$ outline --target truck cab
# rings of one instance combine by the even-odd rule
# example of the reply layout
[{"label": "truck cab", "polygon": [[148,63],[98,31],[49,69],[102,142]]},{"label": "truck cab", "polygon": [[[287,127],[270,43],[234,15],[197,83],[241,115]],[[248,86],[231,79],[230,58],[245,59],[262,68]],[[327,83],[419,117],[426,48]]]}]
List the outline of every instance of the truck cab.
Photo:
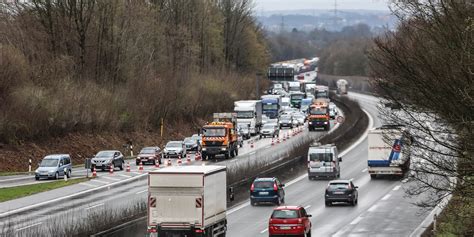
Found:
[{"label": "truck cab", "polygon": [[216,155],[223,154],[226,160],[230,157],[234,157],[238,155],[238,132],[236,127],[235,118],[235,113],[214,113],[214,121],[203,126],[202,131],[202,157],[204,160],[208,158],[215,158]]},{"label": "truck cab", "polygon": [[339,164],[342,160],[342,158],[338,157],[338,151],[337,147],[333,144],[319,145],[321,144],[317,143],[310,146],[308,152],[308,179],[323,178],[336,178],[340,177],[340,166]]},{"label": "truck cab", "polygon": [[327,132],[330,128],[330,117],[328,105],[326,101],[324,100],[318,99],[313,102],[309,109],[308,122],[308,127],[309,131],[313,131],[317,128],[324,128]]},{"label": "truck cab", "polygon": [[299,109],[301,106],[301,101],[304,99],[305,95],[304,93],[300,92],[292,92],[290,95],[290,102],[292,106],[292,107],[297,108]]},{"label": "truck cab", "polygon": [[278,95],[265,95],[261,97],[262,107],[262,113],[265,115],[270,119],[277,119],[281,108],[280,107],[280,101],[281,97]]}]

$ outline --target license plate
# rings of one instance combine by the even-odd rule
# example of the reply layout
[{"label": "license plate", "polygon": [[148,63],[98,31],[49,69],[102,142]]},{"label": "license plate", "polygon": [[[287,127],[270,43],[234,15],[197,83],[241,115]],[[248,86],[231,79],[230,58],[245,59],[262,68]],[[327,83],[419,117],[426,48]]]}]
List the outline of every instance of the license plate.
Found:
[{"label": "license plate", "polygon": [[146,162],[147,161],[149,160],[147,159],[142,159],[142,161]]},{"label": "license plate", "polygon": [[334,192],[334,194],[344,194],[344,192]]},{"label": "license plate", "polygon": [[283,230],[287,230],[291,229],[291,227],[285,226],[279,228]]},{"label": "license plate", "polygon": [[270,193],[268,192],[259,192],[260,195],[268,195]]}]

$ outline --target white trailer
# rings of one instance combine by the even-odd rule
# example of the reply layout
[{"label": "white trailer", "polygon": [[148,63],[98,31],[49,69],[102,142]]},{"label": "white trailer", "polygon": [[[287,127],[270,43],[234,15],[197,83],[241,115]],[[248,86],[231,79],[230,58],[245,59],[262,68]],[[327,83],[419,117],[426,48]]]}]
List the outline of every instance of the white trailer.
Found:
[{"label": "white trailer", "polygon": [[368,134],[368,172],[373,179],[379,176],[385,175],[398,176],[402,177],[404,173],[408,170],[410,163],[410,153],[407,144],[411,142],[411,136],[400,126],[386,126],[388,125],[370,130]]},{"label": "white trailer", "polygon": [[348,86],[348,82],[344,79],[340,79],[336,82],[337,88],[337,93],[343,95],[343,94],[347,94],[348,90],[347,88]]},{"label": "white trailer", "polygon": [[177,167],[169,167],[156,171],[149,172],[148,179],[148,232],[152,236],[225,236],[227,227],[226,212],[227,206],[226,167],[222,166],[179,166]]},{"label": "white trailer", "polygon": [[237,114],[237,122],[238,126],[242,126],[248,124],[249,126],[249,130],[251,135],[255,135],[259,133],[262,125],[262,102],[259,100],[242,100],[234,102],[234,110]]}]

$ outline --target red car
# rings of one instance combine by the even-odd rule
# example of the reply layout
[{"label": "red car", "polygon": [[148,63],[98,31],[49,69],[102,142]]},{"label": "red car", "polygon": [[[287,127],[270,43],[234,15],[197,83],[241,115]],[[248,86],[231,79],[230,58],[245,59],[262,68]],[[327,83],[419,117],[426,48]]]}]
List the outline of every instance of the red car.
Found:
[{"label": "red car", "polygon": [[304,80],[305,77],[304,74],[299,74],[297,77],[298,80]]},{"label": "red car", "polygon": [[277,236],[294,236],[311,237],[311,229],[312,225],[310,219],[311,215],[307,214],[305,209],[300,206],[281,206],[274,209],[269,221],[269,225],[268,229],[270,237]]},{"label": "red car", "polygon": [[142,164],[146,164],[146,163],[154,165],[158,162],[159,164],[163,163],[161,161],[162,154],[161,156],[161,151],[159,147],[144,147],[137,156],[136,161],[136,163],[137,167],[140,163],[141,162]]}]

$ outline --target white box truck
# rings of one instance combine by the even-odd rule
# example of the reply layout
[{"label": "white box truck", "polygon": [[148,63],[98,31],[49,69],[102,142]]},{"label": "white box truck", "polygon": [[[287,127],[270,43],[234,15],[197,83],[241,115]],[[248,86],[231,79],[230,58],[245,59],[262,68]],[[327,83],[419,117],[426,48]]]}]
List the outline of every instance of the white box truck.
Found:
[{"label": "white box truck", "polygon": [[405,172],[409,169],[410,163],[410,152],[407,145],[412,142],[412,139],[408,132],[404,130],[403,126],[393,125],[385,125],[381,127],[369,130],[368,137],[368,172],[372,178],[376,178],[378,176],[390,175],[391,176],[398,176],[402,177]]},{"label": "white box truck", "polygon": [[243,100],[234,102],[234,110],[237,114],[237,126],[240,127],[248,126],[251,135],[255,135],[259,133],[262,125],[262,102],[259,100]]},{"label": "white box truck", "polygon": [[226,218],[227,200],[226,173],[226,167],[222,166],[179,166],[175,167],[167,167],[163,169],[149,172],[148,179],[148,225],[147,229],[151,236],[187,236],[191,237],[210,236],[225,236],[227,222]]}]

